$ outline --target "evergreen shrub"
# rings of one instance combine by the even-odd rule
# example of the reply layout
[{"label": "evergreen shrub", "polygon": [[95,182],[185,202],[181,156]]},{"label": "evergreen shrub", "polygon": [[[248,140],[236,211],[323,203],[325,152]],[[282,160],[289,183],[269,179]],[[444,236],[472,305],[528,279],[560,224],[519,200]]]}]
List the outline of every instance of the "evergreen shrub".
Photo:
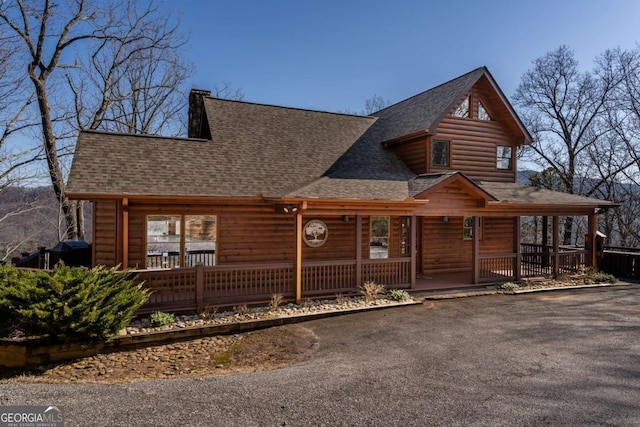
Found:
[{"label": "evergreen shrub", "polygon": [[115,268],[95,267],[91,269],[72,267],[68,267],[61,263],[50,271],[28,271],[18,270],[13,267],[0,267],[0,330],[6,337],[8,333],[16,333],[28,336],[49,336],[53,342],[66,342],[70,341],[89,342],[96,341],[111,337],[129,324],[135,312],[149,298],[149,291],[142,289],[142,285],[133,285],[134,278],[129,272],[118,272]]}]

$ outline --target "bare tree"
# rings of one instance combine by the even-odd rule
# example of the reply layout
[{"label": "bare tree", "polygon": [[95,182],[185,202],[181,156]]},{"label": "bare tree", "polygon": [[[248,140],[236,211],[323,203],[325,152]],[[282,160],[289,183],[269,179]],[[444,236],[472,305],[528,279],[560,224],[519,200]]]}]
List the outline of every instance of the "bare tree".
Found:
[{"label": "bare tree", "polygon": [[616,94],[616,108],[609,112],[608,123],[615,132],[615,146],[610,149],[624,157],[621,163],[630,165],[622,171],[621,176],[616,183],[609,185],[609,191],[613,194],[612,199],[621,203],[621,207],[615,211],[607,215],[607,223],[613,236],[615,244],[628,247],[640,247],[640,219],[638,215],[640,208],[640,45],[635,48],[627,51],[616,49],[612,51],[612,55],[624,75],[624,79]]},{"label": "bare tree", "polygon": [[184,105],[186,97],[179,92],[180,85],[191,71],[180,59],[179,48],[184,40],[177,31],[178,22],[154,0],[146,2],[79,0],[67,0],[54,3],[49,0],[14,1],[0,3],[0,22],[4,27],[3,41],[15,54],[9,67],[15,75],[23,75],[31,84],[31,90],[21,94],[26,102],[33,95],[39,120],[42,150],[53,189],[61,207],[67,228],[66,239],[82,238],[84,233],[81,217],[79,222],[78,206],[65,196],[63,160],[71,151],[73,138],[79,129],[103,129],[142,133],[158,132],[173,126],[174,113]]},{"label": "bare tree", "polygon": [[381,96],[375,94],[370,98],[365,101],[365,106],[364,113],[367,115],[374,113],[387,107],[392,104],[390,102]]},{"label": "bare tree", "polygon": [[235,100],[239,101],[243,100],[245,95],[243,91],[239,88],[233,88],[230,82],[223,82],[221,83],[215,84],[213,89],[211,92],[212,96],[217,98],[224,99]]},{"label": "bare tree", "polygon": [[[534,138],[534,143],[526,149],[525,158],[545,169],[550,168],[560,178],[561,190],[572,194],[593,195],[605,182],[613,180],[622,171],[629,166],[630,162],[608,163],[606,168],[599,168],[600,176],[593,174],[594,162],[603,151],[612,130],[606,119],[610,110],[615,108],[615,94],[624,79],[624,73],[615,61],[615,56],[609,51],[598,57],[593,72],[580,72],[572,51],[566,46],[562,46],[535,60],[533,68],[524,74],[514,96],[515,104],[519,107],[524,121]],[[570,216],[565,220],[563,230],[563,244],[572,244],[573,220]]]},{"label": "bare tree", "polygon": [[374,94],[370,98],[366,99],[364,105],[364,109],[358,112],[353,110],[349,109],[340,110],[339,112],[344,114],[363,115],[370,115],[387,107],[392,103],[384,98],[378,95]]}]

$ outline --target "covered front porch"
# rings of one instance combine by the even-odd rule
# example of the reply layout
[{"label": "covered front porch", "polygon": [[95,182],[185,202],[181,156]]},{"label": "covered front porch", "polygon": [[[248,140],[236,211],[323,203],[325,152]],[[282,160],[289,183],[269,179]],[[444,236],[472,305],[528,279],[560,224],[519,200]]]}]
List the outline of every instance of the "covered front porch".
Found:
[{"label": "covered front porch", "polygon": [[[474,227],[471,262],[465,271],[427,274],[420,273],[418,243],[431,233],[427,230],[419,230],[417,216],[410,216],[405,223],[409,226],[407,255],[381,259],[363,257],[363,242],[369,241],[369,236],[363,236],[363,219],[368,218],[357,214],[354,218],[356,257],[347,259],[303,259],[299,256],[292,262],[273,262],[253,264],[227,264],[208,266],[200,263],[184,268],[138,270],[139,280],[154,292],[141,312],[163,311],[202,311],[208,307],[266,303],[275,294],[281,294],[287,300],[300,302],[308,298],[334,297],[338,294],[354,294],[364,281],[374,281],[387,287],[415,291],[439,290],[481,286],[534,277],[556,277],[561,275],[578,273],[582,267],[594,265],[591,250],[580,247],[559,245],[558,216],[553,217],[553,236],[558,236],[549,244],[521,243],[519,227],[513,235],[513,252],[480,252],[480,217],[474,217]],[[301,213],[295,224],[301,226],[309,221]],[[594,215],[590,223],[596,224]],[[519,217],[514,221],[519,224]]]}]

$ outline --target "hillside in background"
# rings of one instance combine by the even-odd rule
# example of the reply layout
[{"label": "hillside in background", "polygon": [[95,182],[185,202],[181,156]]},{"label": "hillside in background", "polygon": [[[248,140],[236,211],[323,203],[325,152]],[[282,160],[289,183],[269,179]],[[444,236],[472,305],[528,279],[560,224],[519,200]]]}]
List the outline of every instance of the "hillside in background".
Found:
[{"label": "hillside in background", "polygon": [[[51,248],[59,242],[58,235],[59,223],[59,206],[51,187],[8,187],[0,191],[0,260],[4,259],[9,260],[12,256],[16,256],[25,251],[32,251],[41,246]],[[85,203],[85,218],[87,226],[87,236],[86,240],[91,241],[91,203]]]}]

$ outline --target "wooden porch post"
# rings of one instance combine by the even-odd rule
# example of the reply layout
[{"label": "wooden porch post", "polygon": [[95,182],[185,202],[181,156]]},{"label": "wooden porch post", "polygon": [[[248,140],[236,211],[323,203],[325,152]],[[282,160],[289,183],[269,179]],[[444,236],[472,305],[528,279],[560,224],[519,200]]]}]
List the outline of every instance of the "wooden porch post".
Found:
[{"label": "wooden porch post", "polygon": [[362,284],[362,219],[361,215],[356,215],[356,270],[355,285],[356,287]]},{"label": "wooden porch post", "polygon": [[[543,254],[547,251],[548,241],[548,217],[543,215],[542,220],[542,254]],[[549,257],[541,254],[542,266],[547,267],[549,263]]]},{"label": "wooden porch post", "polygon": [[411,284],[410,288],[413,289],[415,288],[416,280],[416,275],[417,259],[416,261],[417,253],[417,220],[415,215],[412,215],[410,225],[410,249],[411,259],[410,270]]},{"label": "wooden porch post", "polygon": [[204,265],[202,262],[198,262],[195,267],[196,269],[196,311],[198,314],[202,312],[204,307]]},{"label": "wooden porch post", "polygon": [[480,221],[480,217],[474,215],[473,220],[473,228],[472,251],[472,284],[479,284],[480,279],[479,262],[479,257]]},{"label": "wooden porch post", "polygon": [[557,278],[559,274],[559,263],[560,259],[559,248],[559,218],[557,215],[553,217],[552,227],[553,239],[553,274],[554,278]]},{"label": "wooden porch post", "polygon": [[522,280],[522,271],[521,267],[522,263],[521,235],[521,217],[517,216],[519,217],[515,217],[514,226],[515,226],[514,235],[514,247],[516,255],[514,266],[514,276],[517,281]]},{"label": "wooden porch post", "polygon": [[295,215],[295,227],[296,243],[295,252],[295,265],[294,269],[295,279],[295,295],[296,303],[300,303],[302,299],[302,233],[303,223],[302,212],[298,211]]},{"label": "wooden porch post", "polygon": [[122,201],[122,264],[122,268],[127,270],[128,266],[129,250],[128,246],[129,234],[129,214],[128,216],[129,207],[128,198],[123,198]]},{"label": "wooden porch post", "polygon": [[597,230],[597,215],[594,211],[588,214],[588,229],[587,240],[584,245],[590,248],[590,252],[589,259],[585,261],[587,262],[589,267],[597,268],[597,248],[596,244]]}]

